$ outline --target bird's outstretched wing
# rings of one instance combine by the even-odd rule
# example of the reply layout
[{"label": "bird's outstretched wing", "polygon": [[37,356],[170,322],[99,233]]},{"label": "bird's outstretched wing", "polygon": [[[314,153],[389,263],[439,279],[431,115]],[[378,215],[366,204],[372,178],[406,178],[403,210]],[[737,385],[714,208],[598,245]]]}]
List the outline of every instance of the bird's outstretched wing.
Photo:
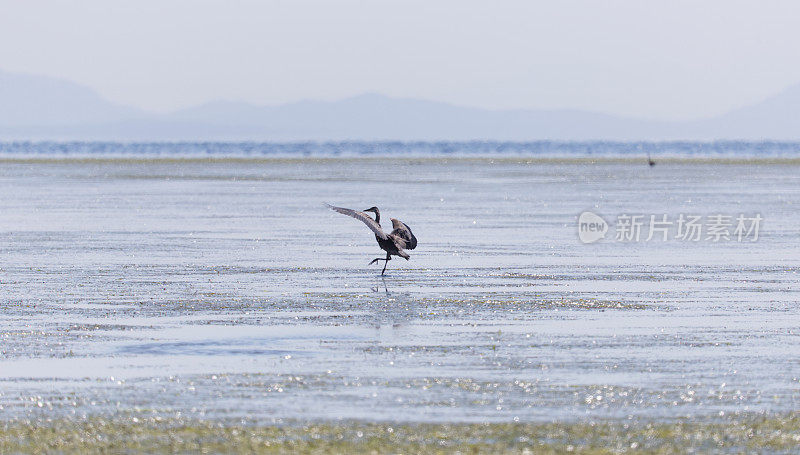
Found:
[{"label": "bird's outstretched wing", "polygon": [[400,239],[403,241],[403,246],[402,244],[400,248],[412,250],[417,246],[417,240],[408,226],[402,222],[396,219],[392,218],[391,220],[394,228],[390,235]]},{"label": "bird's outstretched wing", "polygon": [[388,237],[379,224],[365,212],[357,211],[351,209],[333,206],[326,203],[325,205],[332,210],[345,215],[352,217],[361,221],[365,224],[380,238],[386,240]]}]

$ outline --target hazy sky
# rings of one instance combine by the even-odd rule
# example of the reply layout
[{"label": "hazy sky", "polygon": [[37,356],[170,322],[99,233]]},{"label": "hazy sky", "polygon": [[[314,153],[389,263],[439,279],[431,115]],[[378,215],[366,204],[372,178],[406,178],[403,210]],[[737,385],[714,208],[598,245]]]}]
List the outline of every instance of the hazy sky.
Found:
[{"label": "hazy sky", "polygon": [[72,1],[0,0],[0,69],[61,77],[92,87],[111,100],[162,112],[215,99],[243,100],[261,104],[276,104],[306,98],[335,99],[366,92],[439,100],[458,104],[497,108],[579,108],[643,117],[676,119],[708,116],[762,99],[800,81],[800,1],[641,1],[518,1],[424,0],[316,1],[90,0]]}]

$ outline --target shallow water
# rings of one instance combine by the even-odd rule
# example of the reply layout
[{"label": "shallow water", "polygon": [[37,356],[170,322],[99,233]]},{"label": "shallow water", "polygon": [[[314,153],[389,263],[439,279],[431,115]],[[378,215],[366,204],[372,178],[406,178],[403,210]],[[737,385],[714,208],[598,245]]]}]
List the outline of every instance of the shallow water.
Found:
[{"label": "shallow water", "polygon": [[[511,158],[200,158],[32,159],[15,157],[0,164],[0,354],[0,410],[4,418],[108,414],[131,410],[159,415],[263,420],[348,418],[423,422],[516,421],[610,418],[667,419],[748,412],[779,413],[797,410],[800,403],[800,316],[798,305],[800,166],[795,162],[671,161],[649,168],[640,162],[613,160],[554,160]],[[757,241],[612,241],[583,245],[577,235],[577,216],[588,209],[611,221],[619,214],[760,214],[764,219]],[[393,259],[384,278],[370,260],[381,255],[369,230],[357,221],[326,210],[322,202],[360,209],[374,205],[411,226],[420,241],[409,262]]]}]

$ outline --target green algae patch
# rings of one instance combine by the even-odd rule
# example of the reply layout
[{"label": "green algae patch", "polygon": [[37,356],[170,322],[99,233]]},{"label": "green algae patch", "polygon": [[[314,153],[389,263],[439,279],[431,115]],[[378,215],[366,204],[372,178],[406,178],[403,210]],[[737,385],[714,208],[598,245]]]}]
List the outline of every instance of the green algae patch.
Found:
[{"label": "green algae patch", "polygon": [[92,418],[84,420],[14,421],[0,424],[0,453],[221,453],[544,453],[570,453],[593,454],[635,453],[674,454],[690,452],[727,453],[762,451],[790,453],[800,447],[800,413],[781,416],[759,417],[738,417],[722,421],[653,423],[624,421],[563,423],[421,424],[366,423],[360,422],[265,425],[246,425],[215,421],[151,418]]}]

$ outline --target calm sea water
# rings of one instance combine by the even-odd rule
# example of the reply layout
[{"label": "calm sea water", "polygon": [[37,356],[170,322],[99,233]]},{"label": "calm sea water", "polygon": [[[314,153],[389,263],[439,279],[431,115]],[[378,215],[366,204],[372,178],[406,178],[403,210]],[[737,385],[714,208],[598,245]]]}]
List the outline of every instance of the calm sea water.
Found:
[{"label": "calm sea water", "polygon": [[[658,156],[687,154],[704,160],[673,159],[648,168],[637,144],[533,144],[211,144],[139,145],[89,144],[4,144],[0,153],[0,408],[3,418],[77,416],[124,412],[255,420],[348,418],[413,421],[538,421],[555,419],[712,417],[741,412],[775,413],[797,410],[800,403],[800,210],[800,168],[792,144],[645,144]],[[680,240],[672,230],[668,240],[615,241],[618,217],[629,213],[677,220],[681,214],[762,217],[758,240]],[[409,261],[391,260],[386,278],[367,262],[381,254],[370,231],[357,221],[326,210],[322,202],[360,209],[377,205],[385,217],[397,217],[412,227],[420,242]],[[610,223],[607,239],[586,245],[578,239],[577,216],[587,210]],[[540,156],[573,155],[598,159],[544,159]]]}]

